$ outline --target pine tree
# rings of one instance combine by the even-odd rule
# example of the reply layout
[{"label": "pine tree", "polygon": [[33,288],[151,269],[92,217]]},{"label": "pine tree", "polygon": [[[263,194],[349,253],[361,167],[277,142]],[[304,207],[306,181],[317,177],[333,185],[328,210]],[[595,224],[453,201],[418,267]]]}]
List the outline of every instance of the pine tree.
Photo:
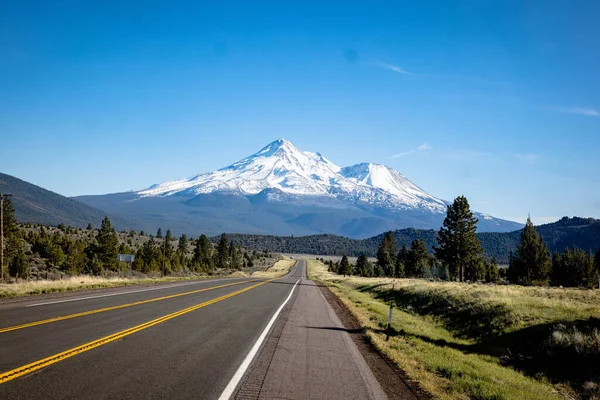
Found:
[{"label": "pine tree", "polygon": [[229,245],[227,236],[224,232],[220,238],[219,242],[217,245],[215,256],[215,268],[227,268],[229,264],[229,250],[230,252]]},{"label": "pine tree", "polygon": [[406,247],[403,243],[402,247],[398,253],[396,257],[395,274],[396,277],[401,278],[405,277],[405,267],[408,261],[408,251]]},{"label": "pine tree", "polygon": [[594,261],[591,252],[588,256],[585,251],[577,248],[570,249],[566,248],[562,255],[554,254],[552,261],[552,267],[551,282],[553,285],[569,287],[594,287],[597,283],[596,277],[594,271]]},{"label": "pine tree", "polygon": [[388,231],[385,235],[381,243],[377,252],[377,261],[378,265],[382,268],[384,272],[384,276],[394,276],[394,270],[395,268],[397,247],[395,238],[392,231]]},{"label": "pine tree", "polygon": [[178,251],[181,255],[186,255],[188,251],[188,240],[186,235],[184,234],[182,234],[179,239],[177,252]]},{"label": "pine tree", "polygon": [[13,246],[11,246],[11,240],[13,237],[18,235],[18,228],[17,223],[14,217],[14,209],[10,198],[4,198],[3,203],[3,229],[5,244],[4,258],[5,257],[4,263],[5,267],[8,263],[7,261],[11,259],[17,249]]},{"label": "pine tree", "polygon": [[372,265],[368,260],[367,256],[365,254],[361,254],[358,258],[356,263],[354,275],[365,277],[369,277],[373,276],[374,271]]},{"label": "pine tree", "polygon": [[98,246],[98,259],[104,266],[106,268],[114,270],[117,264],[118,246],[118,237],[108,217],[105,217],[102,222],[97,238]]},{"label": "pine tree", "polygon": [[66,254],[66,259],[64,263],[65,269],[69,274],[74,275],[78,275],[84,273],[88,259],[85,252],[86,246],[84,241],[75,241],[71,240],[67,243]]},{"label": "pine tree", "polygon": [[172,256],[173,253],[173,249],[171,245],[172,235],[171,231],[168,229],[165,236],[164,241],[164,245],[165,247],[164,252],[166,259],[170,260]]},{"label": "pine tree", "polygon": [[12,258],[9,265],[9,274],[17,278],[26,278],[28,274],[29,268],[29,263],[23,249],[23,245],[18,244],[16,248],[15,253]]},{"label": "pine tree", "polygon": [[93,230],[92,224],[90,223],[88,223],[87,228],[88,232],[89,231]]},{"label": "pine tree", "polygon": [[592,274],[592,276],[594,279],[594,286],[600,289],[600,249],[598,249],[594,257],[594,266]]},{"label": "pine tree", "polygon": [[162,229],[159,227],[156,234],[156,238],[162,238]]},{"label": "pine tree", "polygon": [[230,268],[239,270],[243,268],[242,267],[240,256],[240,253],[236,247],[234,245],[232,240],[230,247],[230,258],[231,262],[230,263]]},{"label": "pine tree", "polygon": [[499,272],[497,262],[497,260],[494,256],[491,261],[489,261],[485,260],[486,271],[485,280],[486,282],[491,283],[497,283],[499,280]]},{"label": "pine tree", "polygon": [[429,266],[429,256],[426,245],[422,239],[416,239],[411,244],[410,249],[408,252],[408,258],[405,269],[405,273],[407,277],[426,277],[430,275]]},{"label": "pine tree", "polygon": [[352,268],[350,264],[346,255],[343,255],[340,264],[340,268],[338,273],[345,276],[347,275],[351,275],[352,273]]},{"label": "pine tree", "polygon": [[200,262],[204,270],[205,271],[209,272],[213,270],[215,266],[213,259],[214,259],[213,254],[213,249],[211,243],[206,235],[202,234],[198,240],[200,246],[201,252],[201,257]]},{"label": "pine tree", "polygon": [[508,274],[510,282],[530,285],[535,283],[546,284],[549,278],[552,266],[549,250],[542,237],[537,232],[530,218],[528,217],[526,225],[521,234],[519,243],[515,254],[510,257]]},{"label": "pine tree", "polygon": [[441,261],[443,265],[447,266],[452,277],[464,281],[466,275],[472,280],[480,275],[481,267],[481,259],[483,251],[479,241],[476,235],[476,227],[478,220],[474,217],[467,200],[464,196],[459,196],[454,200],[453,204],[447,207],[447,215],[444,220],[443,225],[437,235],[437,239],[439,246],[434,248],[437,258]]}]

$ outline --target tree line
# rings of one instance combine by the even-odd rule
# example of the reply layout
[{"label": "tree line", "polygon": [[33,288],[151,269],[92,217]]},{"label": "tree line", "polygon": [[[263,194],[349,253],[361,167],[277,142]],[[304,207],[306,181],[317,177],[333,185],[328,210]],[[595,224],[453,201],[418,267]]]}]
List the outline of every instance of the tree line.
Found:
[{"label": "tree line", "polygon": [[326,261],[330,271],[344,275],[355,275],[367,277],[428,278],[465,282],[498,282],[502,280],[517,284],[528,285],[546,285],[572,287],[597,287],[600,283],[600,248],[595,255],[577,248],[567,249],[560,255],[557,251],[551,256],[547,245],[529,218],[520,236],[516,251],[509,254],[509,268],[498,268],[497,260],[486,256],[475,232],[478,220],[474,217],[467,200],[464,196],[459,196],[447,208],[447,214],[441,228],[437,233],[437,245],[433,247],[433,253],[429,253],[425,242],[421,239],[414,240],[408,249],[404,244],[399,250],[394,235],[391,231],[385,234],[376,253],[376,263],[371,263],[365,253],[360,254],[355,265],[351,265],[345,254],[339,262]]},{"label": "tree line", "polygon": [[184,234],[176,239],[168,229],[164,235],[160,227],[155,236],[147,236],[145,232],[122,232],[121,239],[107,216],[103,219],[100,229],[94,230],[90,223],[85,231],[60,224],[56,230],[41,226],[29,229],[20,229],[14,217],[14,210],[10,200],[5,200],[3,206],[4,218],[5,248],[3,264],[5,276],[16,278],[25,278],[29,276],[31,260],[37,258],[45,260],[46,268],[54,268],[65,274],[73,275],[86,274],[97,275],[114,274],[126,272],[130,266],[118,261],[118,254],[134,254],[134,261],[131,266],[132,270],[146,274],[169,274],[186,272],[209,273],[221,269],[240,270],[253,267],[256,260],[271,256],[267,251],[250,251],[233,243],[225,233],[221,235],[218,242],[214,246],[205,234],[196,239],[189,238]]}]

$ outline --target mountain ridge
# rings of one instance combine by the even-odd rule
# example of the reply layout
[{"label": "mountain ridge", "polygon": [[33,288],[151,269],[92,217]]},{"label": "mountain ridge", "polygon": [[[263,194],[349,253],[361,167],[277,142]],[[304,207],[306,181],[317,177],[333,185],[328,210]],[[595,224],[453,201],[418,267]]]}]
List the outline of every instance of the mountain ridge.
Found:
[{"label": "mountain ridge", "polygon": [[[15,210],[15,217],[19,222],[28,223],[37,223],[56,226],[61,223],[81,228],[86,227],[89,222],[94,226],[99,226],[102,219],[107,213],[71,198],[67,197],[7,174],[0,173],[0,193],[12,193],[12,203]],[[117,216],[108,214],[118,227],[124,227],[128,222]]]},{"label": "mountain ridge", "polygon": [[[153,230],[160,226],[168,226],[173,232],[187,234],[233,232],[281,235],[303,235],[329,233],[364,239],[385,230],[411,227],[424,229],[441,227],[448,202],[426,192],[400,173],[384,165],[365,162],[341,168],[317,152],[301,151],[286,139],[278,139],[263,147],[256,153],[215,171],[193,175],[188,178],[157,183],[141,190],[113,194],[75,197],[80,201],[110,213],[125,216],[134,223],[136,229]],[[487,214],[474,212],[480,219],[479,230],[484,231],[509,231],[520,228],[522,224],[492,217]]]}]

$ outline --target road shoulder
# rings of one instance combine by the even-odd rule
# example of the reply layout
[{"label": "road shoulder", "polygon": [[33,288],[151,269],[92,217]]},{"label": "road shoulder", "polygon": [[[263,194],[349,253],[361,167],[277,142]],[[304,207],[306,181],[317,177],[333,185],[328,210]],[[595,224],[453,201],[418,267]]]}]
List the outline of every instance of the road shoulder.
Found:
[{"label": "road shoulder", "polygon": [[334,295],[310,280],[303,280],[291,301],[287,304],[264,345],[236,393],[236,399],[317,398],[342,399],[350,398],[393,399],[416,399],[421,397],[416,394],[379,354],[356,340],[355,336],[362,336],[360,329],[347,325],[348,318],[345,312],[340,313],[339,304],[330,302],[329,297]]}]

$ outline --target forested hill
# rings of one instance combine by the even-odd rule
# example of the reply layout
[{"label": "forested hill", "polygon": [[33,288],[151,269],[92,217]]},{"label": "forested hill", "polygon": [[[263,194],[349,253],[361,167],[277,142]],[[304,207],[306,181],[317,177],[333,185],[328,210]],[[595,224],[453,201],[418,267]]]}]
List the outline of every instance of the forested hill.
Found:
[{"label": "forested hill", "polygon": [[[96,226],[107,214],[100,210],[32,184],[7,174],[0,173],[0,193],[11,193],[13,206],[15,210],[15,218],[22,223],[37,223],[45,225],[55,226],[62,224],[81,228],[86,227],[89,222]],[[121,229],[129,225],[121,218],[110,216],[114,224]]]},{"label": "forested hill", "polygon": [[[295,237],[291,236],[284,236],[233,234],[227,235],[237,244],[246,247],[275,252],[312,254],[321,255],[342,255],[357,256],[363,253],[369,256],[374,256],[383,237],[383,233],[367,239],[354,239],[328,234]],[[544,238],[551,252],[557,251],[562,252],[565,248],[575,246],[586,251],[595,251],[600,249],[600,220],[591,218],[565,217],[557,222],[538,226],[537,230]],[[477,235],[484,249],[489,257],[496,257],[500,263],[508,263],[509,253],[516,249],[521,230],[505,233],[497,233],[493,232],[479,233]],[[424,240],[430,252],[436,243],[436,230],[422,230],[409,228],[393,231],[399,246],[404,244],[408,247],[413,240],[418,239]]]}]

